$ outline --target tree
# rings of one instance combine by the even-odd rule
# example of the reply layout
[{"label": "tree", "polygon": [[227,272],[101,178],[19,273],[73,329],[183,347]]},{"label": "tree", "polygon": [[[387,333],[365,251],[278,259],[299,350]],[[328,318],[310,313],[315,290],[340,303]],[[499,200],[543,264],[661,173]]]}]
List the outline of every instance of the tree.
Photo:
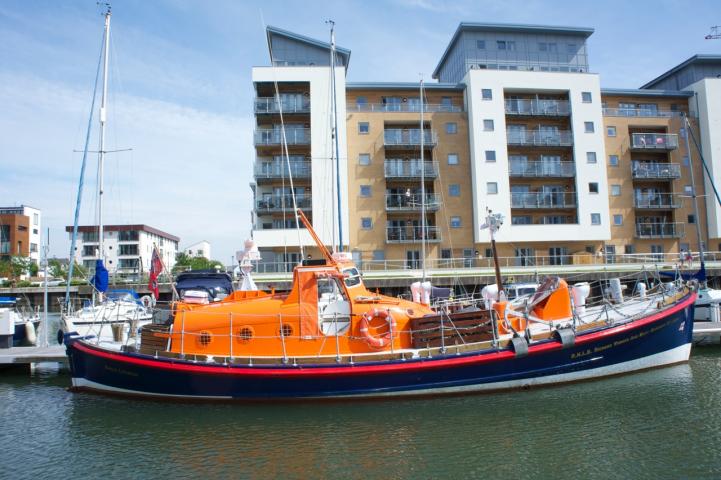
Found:
[{"label": "tree", "polygon": [[60,278],[65,277],[66,273],[60,260],[54,258],[48,260],[48,272],[50,276],[56,278]]},{"label": "tree", "polygon": [[176,263],[172,270],[175,273],[190,270],[222,269],[224,268],[221,262],[214,260],[209,260],[204,257],[193,257],[181,252],[176,255]]}]

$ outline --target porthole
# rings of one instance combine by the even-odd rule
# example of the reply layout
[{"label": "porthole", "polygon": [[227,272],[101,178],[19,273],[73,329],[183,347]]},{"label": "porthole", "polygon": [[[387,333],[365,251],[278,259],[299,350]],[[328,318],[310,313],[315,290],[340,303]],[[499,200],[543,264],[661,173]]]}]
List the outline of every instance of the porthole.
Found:
[{"label": "porthole", "polygon": [[197,339],[197,341],[200,346],[200,347],[204,348],[208,346],[212,341],[212,334],[208,331],[202,331],[198,334]]},{"label": "porthole", "polygon": [[279,334],[284,337],[288,337],[292,336],[293,333],[293,329],[291,325],[287,324],[282,324]]},{"label": "porthole", "polygon": [[245,327],[241,327],[238,332],[238,337],[240,342],[244,342],[245,343],[249,341],[253,338],[254,334],[252,327],[246,326]]}]

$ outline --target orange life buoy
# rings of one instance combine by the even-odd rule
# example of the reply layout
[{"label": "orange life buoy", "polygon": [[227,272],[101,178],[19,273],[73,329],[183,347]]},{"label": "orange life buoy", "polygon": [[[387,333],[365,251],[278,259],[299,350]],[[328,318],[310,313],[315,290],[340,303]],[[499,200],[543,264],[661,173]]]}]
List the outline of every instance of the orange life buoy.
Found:
[{"label": "orange life buoy", "polygon": [[[382,348],[392,341],[393,332],[395,331],[397,327],[396,322],[388,310],[381,310],[376,308],[365,313],[362,315],[360,323],[360,331],[369,346],[373,348]],[[389,327],[389,331],[379,336],[374,336],[370,333],[369,328],[370,321],[375,318],[381,318],[385,320]]]}]

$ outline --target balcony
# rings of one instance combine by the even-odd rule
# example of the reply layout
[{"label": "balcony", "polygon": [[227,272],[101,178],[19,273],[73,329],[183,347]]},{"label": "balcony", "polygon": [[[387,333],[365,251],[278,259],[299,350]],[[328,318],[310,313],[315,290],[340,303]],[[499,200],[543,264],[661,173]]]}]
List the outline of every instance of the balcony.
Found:
[{"label": "balcony", "polygon": [[276,97],[257,97],[254,101],[254,111],[256,115],[265,114],[278,114],[282,112],[284,114],[310,113],[310,100],[306,97],[299,99],[295,96],[288,98],[281,96],[280,103]]},{"label": "balcony", "polygon": [[[293,212],[294,205],[292,195],[271,195],[273,196],[264,197],[256,200],[255,211],[260,215],[268,213],[287,212]],[[295,198],[297,208],[306,209],[312,208],[312,199],[310,195],[296,195]]]},{"label": "balcony", "polygon": [[[257,128],[254,133],[254,144],[257,146],[261,146],[282,145],[284,140],[282,132],[280,128]],[[311,141],[310,128],[285,128],[285,141],[289,145],[309,145]]]},{"label": "balcony", "polygon": [[[384,129],[384,147],[389,148],[407,148],[420,146],[421,142],[421,129]],[[424,129],[423,134],[423,142],[425,147],[434,147],[437,143],[437,137],[436,133],[428,129]]]},{"label": "balcony", "polygon": [[642,133],[632,133],[631,138],[631,149],[646,151],[651,150],[670,151],[678,148],[678,135],[674,134]]},{"label": "balcony", "polygon": [[638,209],[674,209],[681,208],[681,201],[678,195],[671,193],[661,193],[643,194],[637,193],[634,198],[634,207]]},{"label": "balcony", "polygon": [[439,194],[435,193],[426,193],[424,202],[422,202],[423,196],[419,193],[413,193],[411,194],[386,194],[386,210],[390,212],[396,211],[400,212],[405,211],[421,211],[422,205],[424,203],[426,211],[437,211],[439,208],[441,203]]},{"label": "balcony", "polygon": [[682,117],[684,112],[676,111],[663,111],[655,109],[645,109],[623,108],[603,108],[603,116],[620,117],[650,117],[663,118]]},{"label": "balcony", "polygon": [[511,177],[531,178],[535,177],[558,178],[571,178],[575,176],[575,163],[570,161],[556,162],[533,161],[517,162],[512,160],[510,163],[509,173]]},{"label": "balcony", "polygon": [[511,192],[511,208],[522,209],[539,209],[560,208],[564,209],[575,208],[577,203],[575,192],[534,192],[530,193],[526,192]]},{"label": "balcony", "polygon": [[573,136],[571,131],[555,131],[551,132],[543,131],[517,131],[508,129],[507,133],[507,145],[539,147],[550,146],[548,147],[573,146]]},{"label": "balcony", "polygon": [[[389,104],[376,103],[348,105],[346,109],[350,112],[352,111],[361,112],[381,112],[385,113],[392,112],[421,113],[420,104],[415,102],[405,102],[407,103]],[[423,109],[424,113],[457,113],[463,111],[462,107],[458,106],[443,104],[424,104]]]},{"label": "balcony", "polygon": [[[386,243],[419,243],[424,240],[423,229],[419,226],[409,226],[405,227],[387,227],[386,232]],[[431,243],[435,243],[440,242],[441,238],[440,227],[428,226],[424,229],[426,230],[425,241]]]},{"label": "balcony", "polygon": [[505,111],[506,115],[521,116],[534,116],[561,117],[570,115],[569,102],[565,100],[548,100],[520,99],[516,100],[515,99],[505,100]]},{"label": "balcony", "polygon": [[288,178],[291,176],[295,179],[304,179],[311,178],[311,162],[306,160],[300,161],[291,160],[289,163],[282,160],[276,160],[264,161],[260,159],[261,161],[255,163],[254,168],[254,175],[256,182],[264,180],[270,180]]},{"label": "balcony", "polygon": [[424,161],[423,163],[418,159],[407,160],[393,159],[387,159],[384,164],[385,179],[420,179],[422,174],[426,179],[435,179],[438,174],[438,163],[431,161]]},{"label": "balcony", "polygon": [[684,224],[680,222],[674,223],[636,223],[636,238],[643,239],[668,238],[680,238],[684,236]]},{"label": "balcony", "polygon": [[681,170],[679,164],[663,163],[639,162],[636,161],[632,163],[632,177],[636,180],[650,179],[657,180],[677,179],[681,177]]}]

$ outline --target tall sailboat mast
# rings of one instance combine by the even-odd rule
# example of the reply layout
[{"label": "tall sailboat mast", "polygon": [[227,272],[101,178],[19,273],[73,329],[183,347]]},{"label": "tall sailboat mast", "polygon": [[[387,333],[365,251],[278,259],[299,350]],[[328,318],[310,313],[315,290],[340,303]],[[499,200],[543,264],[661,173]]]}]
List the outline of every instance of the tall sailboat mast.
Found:
[{"label": "tall sailboat mast", "polygon": [[332,102],[333,110],[333,120],[332,135],[334,138],[334,144],[335,152],[331,156],[331,161],[335,160],[336,200],[337,204],[335,210],[337,215],[338,231],[338,251],[343,252],[343,240],[342,225],[340,179],[340,162],[339,158],[340,154],[339,146],[338,125],[337,105],[336,90],[336,51],[334,29],[334,20],[327,20],[331,27],[330,32],[331,60],[331,68]]},{"label": "tall sailboat mast", "polygon": [[421,238],[422,252],[421,256],[422,268],[422,282],[426,282],[426,235],[427,237],[425,203],[426,198],[425,191],[425,172],[424,149],[424,99],[423,80],[421,77],[420,84],[420,152],[421,174]]},{"label": "tall sailboat mast", "polygon": [[695,226],[696,230],[698,243],[700,262],[703,267],[704,263],[704,243],[701,232],[700,223],[697,194],[695,182],[694,171],[691,151],[688,139],[691,129],[691,125],[686,114],[683,115],[684,130],[685,134],[684,135],[686,151],[688,156],[690,177],[692,189],[692,196],[694,211]]},{"label": "tall sailboat mast", "polygon": [[98,223],[98,259],[104,260],[103,237],[103,173],[105,150],[105,128],[107,117],[107,112],[106,108],[107,104],[108,72],[108,61],[110,26],[111,10],[109,5],[105,15],[104,40],[103,67],[103,85],[99,119],[100,123],[99,156],[98,160],[97,183]]}]

